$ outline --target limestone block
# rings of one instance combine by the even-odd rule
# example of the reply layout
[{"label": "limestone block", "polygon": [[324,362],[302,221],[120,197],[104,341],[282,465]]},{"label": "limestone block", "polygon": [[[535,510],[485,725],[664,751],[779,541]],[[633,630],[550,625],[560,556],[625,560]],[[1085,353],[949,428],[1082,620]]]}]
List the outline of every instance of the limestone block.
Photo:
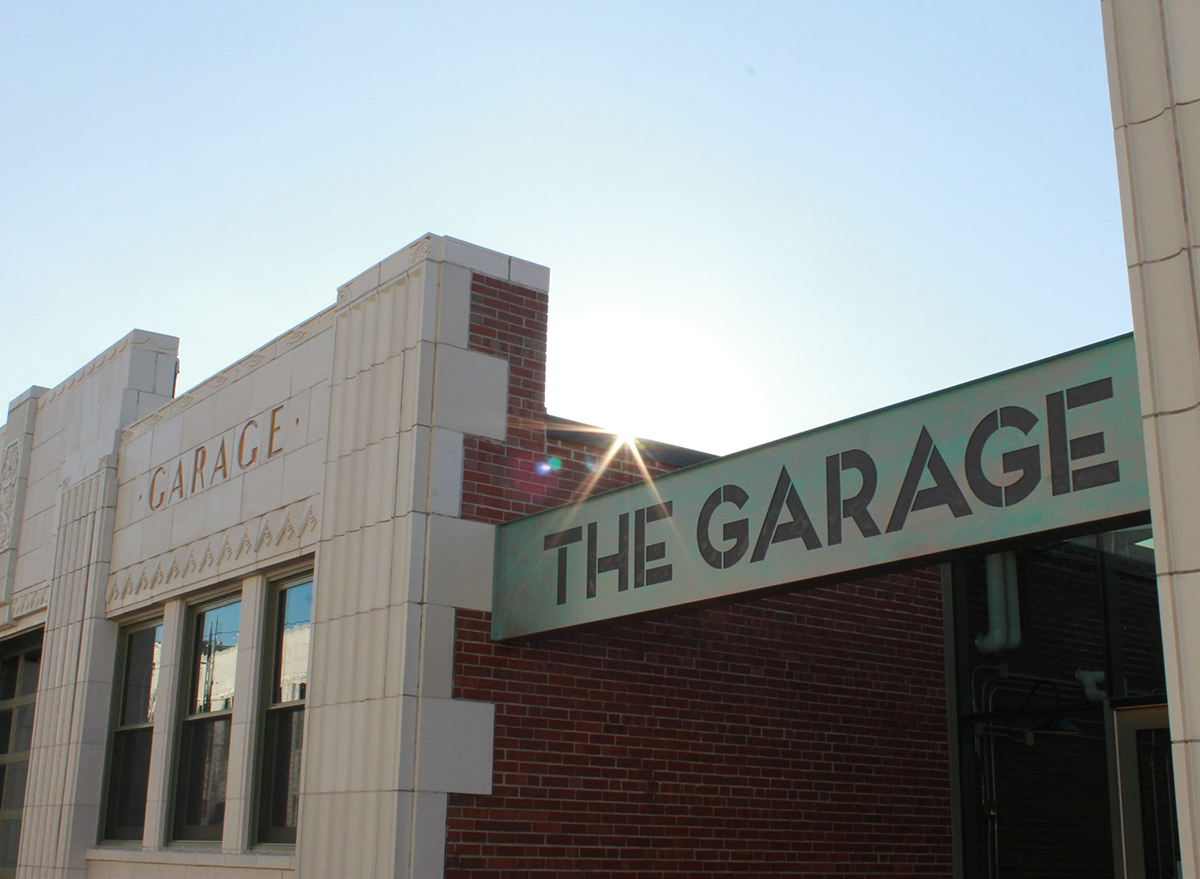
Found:
[{"label": "limestone block", "polygon": [[479,352],[447,346],[437,346],[434,411],[434,426],[501,440],[507,436],[508,361]]},{"label": "limestone block", "polygon": [[1185,1],[1164,4],[1164,21],[1163,32],[1166,38],[1173,100],[1177,105],[1200,100],[1200,54],[1196,50],[1200,43],[1200,4]]},{"label": "limestone block", "polygon": [[420,664],[421,678],[420,691],[423,697],[451,698],[453,694],[455,631],[455,612],[453,608],[426,604],[423,613],[423,656]]},{"label": "limestone block", "polygon": [[418,690],[418,677],[420,661],[421,607],[414,603],[410,602],[388,608],[388,634],[386,644],[386,656],[384,684],[384,694],[390,697],[401,695],[415,695]]},{"label": "limestone block", "polygon": [[[1172,741],[1172,758],[1177,800],[1181,813],[1194,815],[1200,814],[1200,766],[1200,742],[1192,741],[1184,742]],[[1200,857],[1200,831],[1195,827],[1190,827],[1182,820],[1179,825],[1180,862],[1183,866],[1182,876],[1194,876]],[[1173,740],[1175,735],[1172,729]]]},{"label": "limestone block", "polygon": [[1117,2],[1109,4],[1113,10],[1110,47],[1115,46],[1115,60],[1120,73],[1122,117],[1125,124],[1137,123],[1156,116],[1170,104],[1166,63],[1162,38],[1162,25],[1157,10],[1147,15],[1145,5],[1138,2]]},{"label": "limestone block", "polygon": [[549,268],[544,266],[516,258],[510,258],[510,279],[513,284],[545,292],[549,290]]},{"label": "limestone block", "polygon": [[1158,415],[1156,419],[1159,462],[1167,484],[1163,499],[1164,518],[1157,521],[1156,534],[1165,533],[1166,549],[1164,554],[1159,553],[1156,539],[1156,556],[1160,573],[1200,570],[1200,541],[1194,538],[1200,531],[1200,509],[1194,499],[1200,496],[1200,455],[1195,454],[1200,436],[1200,409],[1193,408],[1182,412]]},{"label": "limestone block", "polygon": [[494,706],[488,703],[426,697],[421,700],[417,786],[418,791],[453,792],[491,794],[494,721]]},{"label": "limestone block", "polygon": [[281,494],[284,504],[321,494],[323,486],[325,449],[323,440],[309,444],[284,456]]},{"label": "limestone block", "polygon": [[173,418],[165,421],[155,427],[152,434],[150,462],[151,467],[161,466],[182,453],[182,436],[183,418]]},{"label": "limestone block", "polygon": [[1149,365],[1154,407],[1158,411],[1177,411],[1200,403],[1200,341],[1197,337],[1196,301],[1192,286],[1192,271],[1187,254],[1182,253],[1164,261],[1144,264],[1141,268],[1141,280],[1144,284],[1144,296],[1149,296],[1145,311],[1146,344],[1151,350],[1150,361],[1158,367]]},{"label": "limestone block", "polygon": [[[1175,116],[1184,181],[1184,192],[1187,203],[1187,214],[1189,230],[1189,243],[1193,248],[1200,247],[1200,99],[1192,104],[1176,107]],[[1200,52],[1194,52],[1194,56],[1200,59]]]},{"label": "limestone block", "polygon": [[509,256],[450,237],[444,237],[442,241],[442,249],[441,258],[444,263],[452,263],[496,278],[509,280]]},{"label": "limestone block", "polygon": [[128,386],[136,390],[155,392],[158,361],[158,354],[153,350],[135,347],[130,350],[129,357],[129,363]]},{"label": "limestone block", "polygon": [[1132,187],[1132,207],[1138,233],[1139,256],[1142,261],[1163,260],[1176,254],[1187,245],[1183,212],[1183,197],[1172,114],[1163,114],[1151,120],[1128,126],[1127,131]]},{"label": "limestone block", "polygon": [[407,430],[417,425],[431,426],[434,389],[434,344],[427,342],[421,342],[412,349],[405,352],[403,364],[403,382],[401,394],[401,430]]},{"label": "limestone block", "polygon": [[436,337],[439,274],[435,263],[424,263],[411,269],[407,277],[405,288],[407,299],[407,307],[404,326],[404,349],[409,350],[422,341],[433,342]]},{"label": "limestone block", "polygon": [[413,511],[428,511],[429,469],[428,463],[430,451],[431,433],[429,427],[417,426],[400,434],[395,497],[395,515],[401,516]]},{"label": "limestone block", "polygon": [[436,427],[431,434],[429,512],[458,517],[461,507],[463,456],[463,433]]},{"label": "limestone block", "polygon": [[425,601],[472,610],[491,611],[495,532],[495,527],[489,524],[441,516],[431,516],[429,520],[429,544],[426,566]]},{"label": "limestone block", "polygon": [[411,879],[444,879],[444,868],[447,805],[448,797],[441,793],[417,792],[414,797],[415,807],[413,818],[413,850]]},{"label": "limestone block", "polygon": [[327,383],[331,378],[334,332],[325,329],[293,348],[291,385],[294,391],[309,388],[323,382]]},{"label": "limestone block", "polygon": [[468,268],[447,263],[440,266],[440,278],[438,316],[436,340],[440,343],[452,345],[467,349],[469,342],[470,316],[470,296],[471,272]]}]

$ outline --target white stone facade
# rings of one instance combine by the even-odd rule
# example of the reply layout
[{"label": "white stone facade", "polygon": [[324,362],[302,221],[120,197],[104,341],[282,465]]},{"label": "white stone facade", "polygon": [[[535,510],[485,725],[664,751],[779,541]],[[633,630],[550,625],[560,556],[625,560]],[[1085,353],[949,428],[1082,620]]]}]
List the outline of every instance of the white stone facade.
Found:
[{"label": "white stone facade", "polygon": [[1193,0],[1104,0],[1102,7],[1136,343],[1153,522],[1183,873],[1187,877],[1200,876],[1200,524],[1196,499],[1200,489],[1200,50],[1200,4]]},{"label": "white stone facade", "polygon": [[[546,290],[546,269],[449,238],[427,235],[340,288],[336,303],[177,399],[173,398],[177,339],[136,330],[55,389],[33,388],[9,407],[0,478],[0,633],[13,644],[25,633],[42,632],[40,672],[16,874],[22,877],[430,877],[442,875],[447,794],[490,792],[494,707],[452,698],[455,608],[490,609],[492,526],[460,519],[464,434],[504,438],[507,416],[508,361],[468,349],[471,272]],[[230,715],[223,820],[211,840],[179,840],[173,813],[190,680],[188,645],[197,607],[218,597],[240,598],[235,697]],[[255,823],[270,654],[271,594],[280,580],[308,570],[314,580],[298,823],[295,845],[261,842]],[[110,743],[122,680],[113,681],[123,634],[143,623],[162,626],[142,840],[104,839]]]}]

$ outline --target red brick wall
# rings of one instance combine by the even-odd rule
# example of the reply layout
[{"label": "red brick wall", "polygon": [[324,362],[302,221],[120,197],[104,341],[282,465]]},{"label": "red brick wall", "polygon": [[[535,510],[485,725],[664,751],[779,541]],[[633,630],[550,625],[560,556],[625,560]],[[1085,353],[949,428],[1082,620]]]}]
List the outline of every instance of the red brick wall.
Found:
[{"label": "red brick wall", "polygon": [[459,612],[454,696],[496,703],[495,784],[491,796],[451,795],[446,860],[448,877],[618,876],[629,877],[886,875],[945,876],[950,875],[950,794],[940,613],[940,579],[930,571],[671,615],[661,620],[626,622],[513,647],[489,641],[487,614]]},{"label": "red brick wall", "polygon": [[[496,704],[495,788],[490,796],[450,795],[447,823],[447,877],[689,877],[701,875],[949,875],[951,841],[940,578],[932,570],[609,625],[514,646],[492,643],[487,613],[458,612],[454,696]],[[544,399],[546,295],[477,275],[472,284],[471,347],[510,358],[510,423],[506,443],[465,438],[463,517],[499,523],[640,478],[627,450],[586,490],[599,454],[593,447],[546,440]],[[543,476],[535,465],[555,457],[563,466]]]}]

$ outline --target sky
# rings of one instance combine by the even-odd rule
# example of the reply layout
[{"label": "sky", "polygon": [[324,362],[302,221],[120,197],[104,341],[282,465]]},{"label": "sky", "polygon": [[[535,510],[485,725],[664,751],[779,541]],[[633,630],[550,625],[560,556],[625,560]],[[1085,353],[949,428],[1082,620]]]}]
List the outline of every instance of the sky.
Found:
[{"label": "sky", "polygon": [[134,327],[180,336],[180,394],[335,301],[336,287],[428,231],[448,235],[551,267],[547,404],[553,414],[715,453],[732,452],[1123,333],[1131,324],[1099,4],[1093,0],[688,2],[245,2],[0,2],[0,397],[10,401],[32,385],[55,386]]}]

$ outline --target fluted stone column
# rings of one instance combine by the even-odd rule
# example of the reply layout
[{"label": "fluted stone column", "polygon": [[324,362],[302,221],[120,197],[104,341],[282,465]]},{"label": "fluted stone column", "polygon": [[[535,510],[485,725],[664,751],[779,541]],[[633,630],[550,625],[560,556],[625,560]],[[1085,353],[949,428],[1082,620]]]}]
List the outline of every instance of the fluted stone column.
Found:
[{"label": "fluted stone column", "polygon": [[1103,0],[1102,6],[1131,295],[1136,338],[1153,524],[1184,876],[1200,876],[1200,558],[1200,72],[1200,3],[1195,0]]},{"label": "fluted stone column", "polygon": [[[439,879],[443,876],[448,798],[451,793],[491,793],[494,706],[452,697],[456,608],[490,609],[492,526],[460,518],[465,434],[501,439],[506,433],[508,362],[469,348],[472,272],[508,280],[514,259],[451,239],[429,234],[341,287],[336,310],[322,517],[313,612],[312,680],[308,705],[298,841],[298,879]],[[486,560],[470,586],[462,580],[464,556]],[[484,605],[464,597],[482,581]]]}]

